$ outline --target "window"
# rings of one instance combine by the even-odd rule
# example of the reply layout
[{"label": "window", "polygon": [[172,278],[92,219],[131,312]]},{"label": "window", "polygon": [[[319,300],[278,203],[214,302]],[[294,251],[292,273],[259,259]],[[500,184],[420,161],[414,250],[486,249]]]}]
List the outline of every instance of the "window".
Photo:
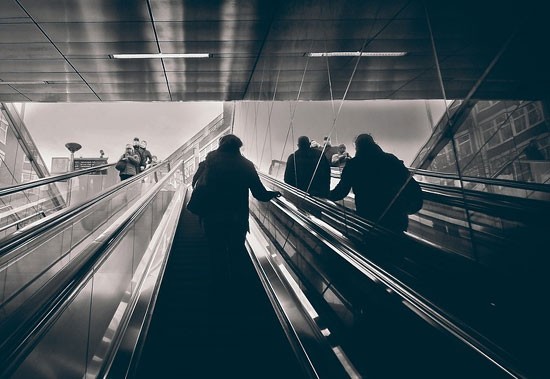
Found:
[{"label": "window", "polygon": [[526,106],[526,109],[527,115],[529,122],[529,124],[532,126],[542,121],[542,112],[540,108],[540,103],[531,103]]},{"label": "window", "polygon": [[6,145],[8,127],[9,127],[8,123],[7,122],[2,116],[0,119],[0,142]]},{"label": "window", "polygon": [[523,109],[519,109],[519,110],[515,112],[512,116],[512,118],[515,134],[518,134],[527,129],[527,121],[525,113]]},{"label": "window", "polygon": [[494,103],[493,101],[480,101],[476,104],[477,110],[478,112],[482,111],[491,107]]},{"label": "window", "polygon": [[459,158],[462,158],[466,156],[471,155],[473,151],[470,137],[469,133],[465,133],[463,134],[455,137],[455,139],[458,151]]}]

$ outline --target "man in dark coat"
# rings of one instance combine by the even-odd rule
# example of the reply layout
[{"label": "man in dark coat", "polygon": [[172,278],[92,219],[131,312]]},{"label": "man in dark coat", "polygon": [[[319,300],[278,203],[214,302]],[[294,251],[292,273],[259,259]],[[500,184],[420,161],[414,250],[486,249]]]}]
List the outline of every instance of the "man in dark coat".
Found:
[{"label": "man in dark coat", "polygon": [[206,176],[200,180],[208,189],[208,208],[203,217],[204,228],[212,254],[216,258],[214,264],[215,276],[224,277],[231,276],[230,272],[236,265],[235,261],[242,261],[245,257],[244,244],[249,225],[249,189],[257,200],[266,202],[281,194],[276,191],[268,191],[261,182],[253,163],[240,154],[240,149],[242,142],[237,136],[230,134],[221,138],[218,149],[208,154],[205,160],[199,166],[192,180],[193,187],[202,175]]},{"label": "man in dark coat", "polygon": [[301,136],[298,140],[298,150],[288,157],[284,177],[284,182],[307,192],[314,196],[327,197],[330,190],[330,165],[323,153],[317,149],[310,147],[310,142],[307,136]]},{"label": "man in dark coat", "polygon": [[401,197],[394,201],[394,199],[409,178],[409,171],[397,157],[384,151],[375,142],[370,134],[361,134],[355,140],[356,156],[348,161],[342,172],[340,182],[330,193],[329,199],[335,201],[343,198],[353,189],[357,214],[389,229],[400,232],[406,230],[408,226],[408,213]]}]

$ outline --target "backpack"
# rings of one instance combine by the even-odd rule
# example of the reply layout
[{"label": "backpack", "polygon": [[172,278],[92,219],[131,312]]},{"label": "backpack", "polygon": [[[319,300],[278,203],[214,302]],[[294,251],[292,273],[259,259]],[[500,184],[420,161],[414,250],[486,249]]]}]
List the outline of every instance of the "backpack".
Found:
[{"label": "backpack", "polygon": [[421,188],[418,182],[411,176],[408,181],[402,193],[402,197],[405,208],[406,214],[412,214],[416,213],[422,209],[423,205],[423,193]]}]

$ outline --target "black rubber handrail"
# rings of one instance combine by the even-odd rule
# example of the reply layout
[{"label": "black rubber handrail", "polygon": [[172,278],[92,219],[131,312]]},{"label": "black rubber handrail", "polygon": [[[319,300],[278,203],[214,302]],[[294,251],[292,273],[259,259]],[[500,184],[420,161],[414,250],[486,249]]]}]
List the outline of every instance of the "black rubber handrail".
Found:
[{"label": "black rubber handrail", "polygon": [[[276,205],[308,225],[308,230],[315,231],[322,240],[327,240],[332,248],[337,248],[337,253],[342,255],[344,259],[357,269],[369,272],[366,278],[374,277],[377,282],[382,283],[394,293],[401,297],[405,301],[413,305],[428,320],[432,320],[441,328],[488,359],[512,377],[524,379],[525,375],[512,363],[504,351],[482,335],[478,333],[431,302],[413,289],[396,278],[373,262],[356,252],[347,239],[337,235],[321,227],[294,210],[290,209],[280,200],[276,200]],[[311,201],[311,197],[306,199]]]},{"label": "black rubber handrail", "polygon": [[114,164],[105,164],[100,166],[96,166],[64,174],[42,178],[24,183],[8,187],[0,188],[0,197],[8,195],[25,190],[35,188],[43,185],[65,180],[75,177],[87,174],[89,173],[106,169],[109,167],[114,166]]},{"label": "black rubber handrail", "polygon": [[[450,206],[462,208],[514,221],[531,222],[536,220],[540,221],[541,217],[550,213],[550,201],[538,199],[520,197],[476,190],[453,187],[431,183],[419,182],[426,200]],[[494,179],[488,179],[491,183],[499,182],[500,185],[528,190],[545,191],[550,190],[550,185],[496,180]],[[442,178],[438,173],[429,172],[435,177]],[[503,182],[509,182],[517,184],[515,187]]]},{"label": "black rubber handrail", "polygon": [[51,279],[14,312],[7,317],[0,325],[0,377],[7,377],[13,373],[39,340],[50,328],[81,290],[93,274],[96,266],[105,259],[107,254],[119,241],[127,230],[145,210],[171,175],[166,175],[157,185],[147,198],[136,204],[131,216],[122,222],[110,233],[102,236],[100,241],[92,243],[77,257],[66,265],[62,272]]},{"label": "black rubber handrail", "polygon": [[[550,193],[550,184],[535,183],[518,181],[503,179],[486,178],[478,177],[463,176],[461,181],[466,182],[484,184],[494,186],[500,186],[519,189],[540,192]],[[436,172],[420,169],[409,169],[414,174],[443,179],[460,180],[459,176],[455,174]]]},{"label": "black rubber handrail", "polygon": [[66,222],[86,210],[90,208],[103,199],[123,189],[136,181],[141,180],[143,176],[148,175],[159,170],[166,165],[168,165],[168,162],[164,162],[156,166],[137,175],[123,181],[117,185],[101,193],[96,197],[77,205],[66,208],[53,219],[46,223],[40,223],[30,227],[22,232],[19,231],[6,237],[0,241],[0,258],[24,243],[29,243],[34,239],[51,230],[56,226]]}]

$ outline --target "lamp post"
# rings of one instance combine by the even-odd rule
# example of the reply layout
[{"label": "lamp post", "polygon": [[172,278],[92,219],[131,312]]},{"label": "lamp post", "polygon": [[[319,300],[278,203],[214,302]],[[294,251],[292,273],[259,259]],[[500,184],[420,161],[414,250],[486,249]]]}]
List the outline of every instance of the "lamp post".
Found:
[{"label": "lamp post", "polygon": [[[69,150],[71,154],[70,163],[70,171],[74,171],[74,152],[80,150],[82,146],[79,144],[74,142],[70,142],[65,144],[65,147]],[[70,178],[68,184],[68,188],[67,199],[66,201],[68,206],[70,206],[72,187],[73,178]]]},{"label": "lamp post", "polygon": [[70,171],[74,171],[74,152],[75,152],[81,149],[83,147],[79,144],[74,142],[70,142],[65,144],[65,147],[69,150],[71,154],[70,165]]}]

